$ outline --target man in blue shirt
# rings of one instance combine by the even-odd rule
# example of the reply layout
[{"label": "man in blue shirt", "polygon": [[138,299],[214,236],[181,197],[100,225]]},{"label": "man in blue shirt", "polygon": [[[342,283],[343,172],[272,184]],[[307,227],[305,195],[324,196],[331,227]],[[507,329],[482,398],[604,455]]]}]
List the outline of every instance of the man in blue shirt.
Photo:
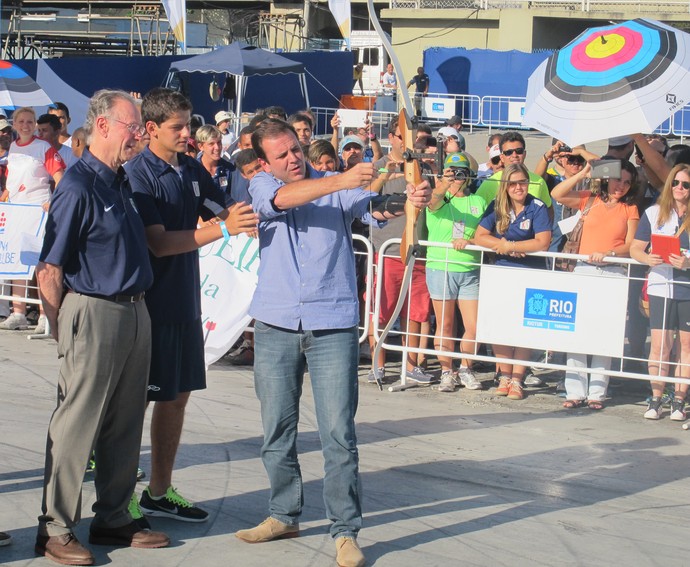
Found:
[{"label": "man in blue shirt", "polygon": [[90,527],[89,543],[149,548],[168,546],[168,536],[140,528],[127,510],[135,486],[144,415],[151,342],[150,321],[143,297],[153,280],[142,223],[136,209],[122,164],[133,156],[137,142],[143,132],[139,112],[132,97],[121,91],[98,91],[91,100],[84,127],[92,141],[80,160],[66,173],[53,195],[37,274],[43,305],[62,360],[58,385],[58,403],[48,429],[43,500],[35,551],[60,564],[92,565],[95,557],[79,543],[72,531],[80,519],[84,466],[94,449],[97,459],[95,516]]},{"label": "man in blue shirt", "polygon": [[[142,118],[150,138],[149,146],[126,165],[137,206],[144,223],[155,281],[145,297],[152,323],[152,352],[147,400],[156,402],[152,415],[151,434],[152,447],[150,484],[141,496],[140,505],[144,513],[190,522],[206,521],[208,514],[181,496],[172,485],[172,472],[182,429],[186,404],[192,391],[206,387],[201,311],[198,248],[222,237],[256,230],[257,218],[249,205],[234,204],[226,210],[224,193],[215,186],[210,175],[198,161],[183,154],[190,134],[191,103],[181,93],[158,87],[145,95],[142,102]],[[205,221],[217,216],[222,222],[196,229],[199,216]]]},{"label": "man in blue shirt", "polygon": [[[236,532],[237,537],[251,544],[299,535],[298,521],[303,503],[302,481],[295,447],[304,370],[308,364],[320,436],[325,460],[324,497],[328,517],[333,521],[330,530],[336,544],[338,565],[346,567],[364,566],[364,557],[355,539],[361,526],[361,498],[354,417],[357,409],[358,387],[357,379],[359,306],[356,293],[355,264],[350,227],[354,219],[377,223],[404,213],[401,196],[381,196],[365,189],[374,177],[373,164],[361,163],[342,174],[327,173],[316,180],[306,166],[300,143],[292,127],[280,120],[268,120],[259,125],[251,140],[263,169],[250,182],[253,205],[261,220],[259,229],[261,258],[258,284],[249,312],[255,319],[255,387],[261,406],[264,440],[261,455],[271,483],[269,517],[257,527]],[[430,200],[431,191],[426,181],[416,187],[407,185],[408,196],[416,206],[425,206]]]}]

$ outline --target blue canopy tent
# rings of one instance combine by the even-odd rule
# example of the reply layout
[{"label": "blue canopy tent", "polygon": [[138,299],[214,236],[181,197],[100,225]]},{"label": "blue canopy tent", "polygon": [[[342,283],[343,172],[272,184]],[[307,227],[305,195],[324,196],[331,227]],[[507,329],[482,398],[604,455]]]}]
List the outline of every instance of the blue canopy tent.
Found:
[{"label": "blue canopy tent", "polygon": [[166,84],[170,84],[175,73],[185,72],[190,73],[198,72],[203,73],[228,74],[236,77],[236,103],[235,114],[239,117],[242,111],[242,101],[246,91],[247,79],[252,76],[297,73],[302,94],[305,100],[305,106],[309,107],[309,102],[304,65],[269,51],[239,42],[235,42],[227,46],[222,47],[210,52],[174,62],[170,66]]}]

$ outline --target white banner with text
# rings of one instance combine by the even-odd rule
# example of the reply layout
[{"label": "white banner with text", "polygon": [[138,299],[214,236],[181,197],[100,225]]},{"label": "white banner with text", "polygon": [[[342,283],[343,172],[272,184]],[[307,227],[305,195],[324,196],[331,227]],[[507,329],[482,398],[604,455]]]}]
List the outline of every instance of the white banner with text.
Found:
[{"label": "white banner with text", "polygon": [[205,350],[205,360],[207,367],[222,357],[234,343],[251,321],[248,311],[257,282],[257,273],[259,262],[259,239],[250,238],[244,234],[231,237],[229,241],[220,240],[201,248],[199,252],[200,266],[202,322],[203,326]]},{"label": "white banner with text", "polygon": [[628,291],[628,279],[624,277],[606,277],[566,272],[551,272],[545,270],[510,268],[483,264],[481,268],[477,336],[478,342],[564,352],[595,354],[614,357],[623,357]]},{"label": "white banner with text", "polygon": [[45,222],[47,215],[39,205],[0,203],[0,279],[32,280],[35,267],[38,262],[43,240]]}]

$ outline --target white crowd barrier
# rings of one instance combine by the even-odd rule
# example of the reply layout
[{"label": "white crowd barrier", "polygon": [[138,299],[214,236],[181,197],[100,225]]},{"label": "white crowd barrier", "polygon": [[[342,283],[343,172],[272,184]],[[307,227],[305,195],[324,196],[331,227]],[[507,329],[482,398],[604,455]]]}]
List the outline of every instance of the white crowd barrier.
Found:
[{"label": "white crowd barrier", "polygon": [[[639,293],[629,298],[629,283],[642,279],[631,275],[629,267],[640,264],[631,259],[609,258],[606,263],[623,266],[625,273],[620,278],[593,273],[564,272],[548,269],[507,268],[483,262],[484,256],[492,251],[476,246],[467,246],[468,250],[481,252],[479,312],[476,337],[469,352],[459,352],[460,337],[442,337],[444,343],[452,343],[454,348],[441,351],[434,348],[408,348],[406,341],[386,340],[382,345],[385,350],[401,352],[404,361],[410,352],[428,355],[495,363],[521,364],[534,368],[563,371],[570,369],[566,364],[506,359],[479,353],[481,343],[530,348],[536,351],[567,352],[605,355],[612,358],[611,369],[605,373],[609,376],[649,381],[650,374],[626,370],[627,363],[648,364],[647,352],[625,352],[627,314],[629,309],[638,309]],[[379,325],[380,303],[380,286],[377,287],[373,309],[373,335],[378,342],[383,325]],[[390,248],[397,249],[401,239],[390,239],[380,249],[376,272],[382,274],[384,257],[391,257]],[[565,258],[586,261],[588,256],[545,252],[531,254],[546,259]],[[665,382],[690,384],[690,379],[655,375],[654,379]],[[452,244],[421,241],[421,245],[452,249]],[[676,361],[671,363],[671,374],[689,366]],[[419,334],[430,345],[434,344],[434,336]],[[405,384],[404,364],[401,373],[401,384]],[[591,372],[589,364],[579,372]],[[421,257],[417,262],[426,263]]]}]

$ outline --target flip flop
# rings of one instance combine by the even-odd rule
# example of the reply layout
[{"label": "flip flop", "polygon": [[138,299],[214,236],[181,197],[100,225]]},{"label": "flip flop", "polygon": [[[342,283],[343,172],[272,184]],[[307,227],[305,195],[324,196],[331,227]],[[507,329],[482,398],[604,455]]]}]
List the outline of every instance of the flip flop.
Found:
[{"label": "flip flop", "polygon": [[585,402],[584,400],[566,400],[563,404],[563,408],[569,409],[573,409],[578,408],[584,406]]},{"label": "flip flop", "polygon": [[587,401],[587,405],[590,410],[598,411],[604,409],[604,404],[600,401],[595,400]]}]

